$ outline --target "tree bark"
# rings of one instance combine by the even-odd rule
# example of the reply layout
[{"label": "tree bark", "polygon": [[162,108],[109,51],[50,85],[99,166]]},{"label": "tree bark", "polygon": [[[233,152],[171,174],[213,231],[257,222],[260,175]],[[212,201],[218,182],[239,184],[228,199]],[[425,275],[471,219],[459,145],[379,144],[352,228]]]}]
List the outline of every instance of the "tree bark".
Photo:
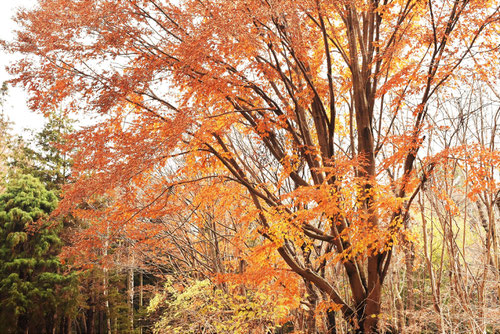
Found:
[{"label": "tree bark", "polygon": [[327,310],[326,313],[327,334],[336,334],[337,332],[336,327],[336,323],[335,312],[331,310]]},{"label": "tree bark", "polygon": [[130,333],[132,333],[134,329],[134,270],[132,266],[130,266],[128,270],[127,287],[128,285],[127,291],[128,289],[128,311],[129,329]]}]

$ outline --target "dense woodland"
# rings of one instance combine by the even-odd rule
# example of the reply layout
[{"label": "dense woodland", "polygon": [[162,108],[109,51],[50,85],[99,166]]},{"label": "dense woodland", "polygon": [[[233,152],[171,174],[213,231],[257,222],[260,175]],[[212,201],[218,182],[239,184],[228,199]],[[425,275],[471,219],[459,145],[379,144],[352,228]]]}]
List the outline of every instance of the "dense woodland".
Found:
[{"label": "dense woodland", "polygon": [[15,40],[1,43],[5,49],[22,57],[9,68],[15,78],[8,84],[25,86],[33,111],[45,114],[47,121],[43,129],[21,139],[12,134],[6,116],[0,121],[0,333],[281,333],[500,333],[500,84],[500,1],[480,0],[39,0],[35,8],[17,12],[18,31]]}]

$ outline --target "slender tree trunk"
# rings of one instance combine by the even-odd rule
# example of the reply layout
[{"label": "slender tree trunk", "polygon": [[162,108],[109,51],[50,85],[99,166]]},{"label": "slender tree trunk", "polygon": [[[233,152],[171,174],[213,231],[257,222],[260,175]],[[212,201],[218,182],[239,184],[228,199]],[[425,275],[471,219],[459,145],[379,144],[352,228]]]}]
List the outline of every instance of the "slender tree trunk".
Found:
[{"label": "slender tree trunk", "polygon": [[87,321],[85,318],[85,323],[84,323],[80,325],[79,323],[77,327],[79,332],[82,334],[85,333],[89,333],[88,330],[87,325]]},{"label": "slender tree trunk", "polygon": [[89,315],[87,319],[87,322],[85,330],[88,334],[94,334],[95,322],[95,305],[94,298],[95,298],[92,294],[91,299],[91,305]]},{"label": "slender tree trunk", "polygon": [[[407,287],[406,292],[407,290],[405,301],[406,299],[405,307],[406,313],[403,319],[408,319],[407,323],[409,328],[413,328],[415,321],[413,314],[415,301],[414,303],[414,276],[413,269],[415,257],[413,243],[410,248],[406,250],[406,267],[407,281],[406,285]],[[401,325],[406,326],[406,322]],[[400,329],[403,330],[403,328]]]},{"label": "slender tree trunk", "polygon": [[19,316],[18,321],[18,325],[17,323],[19,333],[25,333],[27,334],[29,331],[29,322],[27,316],[24,314],[23,314]]},{"label": "slender tree trunk", "polygon": [[331,310],[327,310],[326,312],[327,328],[327,334],[336,334],[337,332],[336,325],[336,321],[335,312]]},{"label": "slender tree trunk", "polygon": [[105,292],[103,292],[105,300],[105,318],[106,316],[105,323],[105,329],[106,333],[111,334],[111,321],[110,310],[109,297],[108,276],[108,270],[104,269],[103,290]]},{"label": "slender tree trunk", "polygon": [[307,300],[309,304],[306,313],[306,334],[316,334],[316,322],[315,311],[317,303],[318,297],[314,289],[313,284],[309,281],[305,281],[307,296],[308,294]]},{"label": "slender tree trunk", "polygon": [[[57,312],[55,312],[52,317],[52,321],[49,320],[47,326],[47,332],[50,333],[55,334],[57,331]],[[62,319],[59,326],[62,330],[64,323],[64,319]],[[63,331],[60,332],[63,333]]]},{"label": "slender tree trunk", "polygon": [[[105,266],[103,269],[104,276],[103,281],[103,292],[105,301],[106,323],[106,332],[107,334],[111,334],[111,319],[110,312],[108,282],[108,270]],[[107,228],[104,245],[103,253],[103,257],[106,258],[108,254],[109,240],[109,226],[108,224]]]},{"label": "slender tree trunk", "polygon": [[73,321],[71,318],[71,317],[68,316],[66,319],[67,323],[66,330],[67,328],[67,334],[71,334],[72,333]]},{"label": "slender tree trunk", "polygon": [[127,287],[128,293],[128,311],[129,329],[130,333],[132,333],[134,328],[134,304],[133,306],[134,300],[134,270],[132,266],[130,266],[128,270],[128,277],[127,281],[128,289]]},{"label": "slender tree trunk", "polygon": [[[143,306],[143,273],[141,270],[139,277],[139,286],[140,284],[139,293],[139,306],[141,310]],[[143,332],[143,329],[141,324],[140,329],[140,334],[144,333]]]},{"label": "slender tree trunk", "polygon": [[99,309],[99,315],[98,332],[101,333],[105,333],[104,320],[104,314],[103,310]]}]

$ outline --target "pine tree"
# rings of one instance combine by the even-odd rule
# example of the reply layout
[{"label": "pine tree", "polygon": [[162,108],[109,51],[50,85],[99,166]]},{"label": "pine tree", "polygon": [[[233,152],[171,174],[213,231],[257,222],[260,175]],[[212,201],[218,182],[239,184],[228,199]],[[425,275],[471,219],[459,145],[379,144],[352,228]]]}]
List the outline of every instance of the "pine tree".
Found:
[{"label": "pine tree", "polygon": [[22,142],[13,143],[16,148],[14,151],[18,153],[12,155],[10,164],[13,170],[26,174],[30,174],[38,178],[45,185],[48,190],[54,190],[58,194],[62,185],[66,183],[71,167],[71,160],[59,147],[65,143],[65,136],[73,130],[72,126],[73,121],[63,115],[57,113],[53,113],[48,116],[47,122],[42,129],[38,132],[31,131],[32,145],[27,145]]},{"label": "pine tree", "polygon": [[[7,174],[8,167],[7,160],[10,152],[9,147],[13,137],[10,133],[11,123],[6,115],[5,115],[3,107],[5,102],[5,98],[7,93],[7,86],[5,81],[0,88],[0,180],[3,180]],[[1,183],[0,184],[0,191],[4,190],[3,189]]]},{"label": "pine tree", "polygon": [[0,332],[4,333],[27,332],[52,332],[68,310],[74,302],[72,296],[75,290],[73,275],[66,275],[62,272],[63,268],[57,256],[59,252],[61,244],[58,234],[61,228],[61,224],[48,219],[49,215],[57,206],[57,198],[53,191],[48,191],[38,179],[30,175],[20,175],[10,180],[4,193],[0,195]]}]

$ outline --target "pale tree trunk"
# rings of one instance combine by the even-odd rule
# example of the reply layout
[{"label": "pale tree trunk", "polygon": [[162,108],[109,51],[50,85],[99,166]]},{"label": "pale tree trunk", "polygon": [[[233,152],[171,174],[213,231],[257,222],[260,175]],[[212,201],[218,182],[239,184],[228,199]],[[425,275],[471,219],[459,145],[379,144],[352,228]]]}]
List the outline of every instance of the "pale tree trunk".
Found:
[{"label": "pale tree trunk", "polygon": [[129,328],[130,332],[133,332],[134,326],[134,308],[133,304],[134,300],[134,270],[131,266],[128,270],[128,277],[127,281],[128,289],[127,287],[128,293],[128,310],[129,324]]},{"label": "pale tree trunk", "polygon": [[109,296],[108,277],[108,269],[104,267],[103,289],[103,293],[105,301],[105,305],[106,325],[106,333],[111,334],[111,324]]},{"label": "pale tree trunk", "polygon": [[[497,280],[498,284],[497,285],[497,296],[500,300],[500,254],[498,242],[498,237],[496,232],[497,230],[497,219],[495,219],[493,214],[493,210],[492,209],[491,221],[490,219],[491,224],[491,228],[493,232],[493,252],[495,260],[495,276]],[[495,203],[497,207],[499,215],[500,213],[500,192],[496,193],[496,198]]]},{"label": "pale tree trunk", "polygon": [[[139,283],[140,287],[139,290],[139,305],[141,310],[143,306],[143,273],[141,270],[139,278]],[[141,324],[140,329],[140,334],[144,333],[143,332],[143,329]]]},{"label": "pale tree trunk", "polygon": [[[106,326],[106,333],[111,334],[111,323],[109,298],[108,281],[108,270],[106,266],[104,266],[103,271],[104,276],[103,281],[103,293],[105,301]],[[103,252],[104,258],[106,258],[108,254],[109,240],[109,226],[108,224],[105,239]]]},{"label": "pale tree trunk", "polygon": [[[423,199],[419,194],[420,210],[422,222],[422,230],[424,254],[426,266],[430,280],[431,289],[433,301],[433,305],[434,309],[438,314],[439,318],[439,331],[444,334],[444,327],[445,329],[443,314],[442,316],[441,305],[440,279],[436,279],[436,275],[433,267],[431,255],[429,253],[429,249],[432,253],[432,236],[430,241],[428,241],[426,218],[424,214],[425,207],[423,203]],[[444,258],[444,246],[441,255],[441,265]]]},{"label": "pale tree trunk", "polygon": [[414,301],[414,273],[413,269],[415,257],[413,242],[408,250],[407,248],[406,251],[405,257],[406,263],[406,269],[407,281],[406,285],[407,287],[406,304],[404,308],[406,312],[403,318],[404,321],[402,329],[406,327],[406,319],[408,319],[408,326],[410,329],[409,334],[415,323],[415,319],[413,315],[415,302]]},{"label": "pale tree trunk", "polygon": [[127,279],[128,304],[129,331],[132,333],[134,329],[134,268],[135,260],[133,251],[129,251],[129,265]]}]

